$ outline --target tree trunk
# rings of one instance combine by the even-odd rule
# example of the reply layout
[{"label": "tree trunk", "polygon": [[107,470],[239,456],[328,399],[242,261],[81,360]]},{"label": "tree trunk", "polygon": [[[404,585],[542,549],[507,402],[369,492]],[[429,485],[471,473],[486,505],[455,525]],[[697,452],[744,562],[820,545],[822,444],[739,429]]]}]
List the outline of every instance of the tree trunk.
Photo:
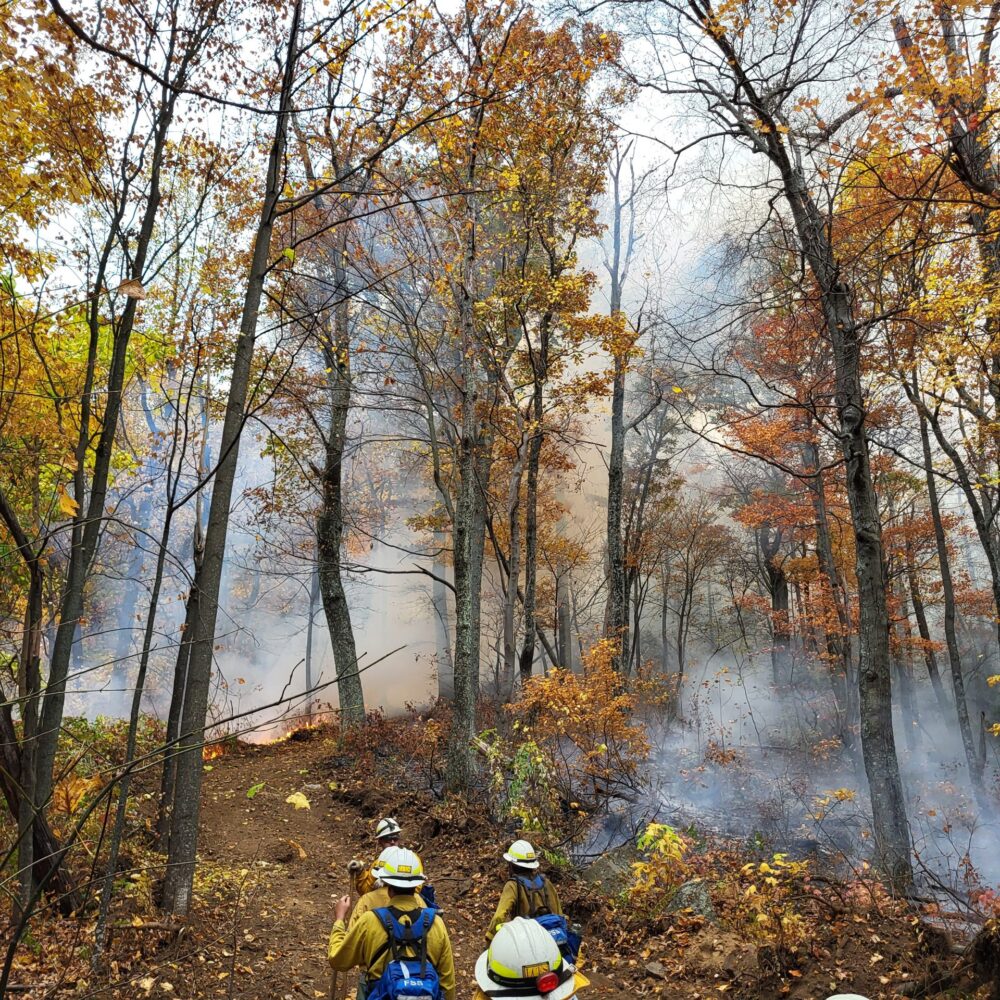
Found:
[{"label": "tree trunk", "polygon": [[175,775],[166,872],[162,904],[169,913],[184,916],[189,912],[196,859],[202,775],[202,748],[212,670],[215,630],[231,503],[248,394],[258,315],[269,261],[271,238],[282,185],[282,170],[293,87],[302,0],[297,0],[294,8],[280,96],[279,112],[267,167],[266,191],[254,240],[251,265],[234,357],[202,562],[194,579],[188,603],[197,602],[183,701]]},{"label": "tree trunk", "polygon": [[522,479],[524,443],[522,438],[517,459],[512,470],[508,491],[507,510],[509,545],[503,613],[503,648],[500,697],[506,701],[511,698],[514,688],[515,671],[518,658],[515,615],[517,604],[521,565],[521,536],[520,499]]},{"label": "tree trunk", "polygon": [[929,508],[933,522],[944,605],[944,628],[959,728],[974,795],[981,805],[987,801],[983,781],[983,768],[976,753],[965,690],[965,684],[956,630],[956,603],[946,536],[941,515],[927,423],[922,413],[918,413]]},{"label": "tree trunk", "polygon": [[443,581],[446,577],[447,569],[443,554],[445,546],[445,533],[437,529],[434,534],[435,544],[435,556],[433,566],[435,577],[432,583],[432,600],[436,621],[436,644],[438,687],[438,699],[450,702],[454,697],[454,667],[452,655],[447,596],[448,589]]},{"label": "tree trunk", "polygon": [[313,692],[316,682],[314,675],[314,642],[315,618],[320,598],[318,566],[314,560],[310,576],[307,628],[304,669],[305,669],[305,695],[306,699],[305,710],[307,718],[311,722],[313,715],[313,706],[315,699]]},{"label": "tree trunk", "polygon": [[350,612],[343,583],[341,558],[344,526],[343,493],[343,462],[346,445],[346,432],[351,393],[349,311],[350,295],[343,260],[346,253],[347,225],[340,225],[335,235],[333,261],[336,301],[333,307],[333,338],[324,342],[330,409],[322,483],[322,508],[317,520],[317,545],[320,588],[334,655],[341,723],[348,727],[363,724],[365,720],[363,688],[358,670],[357,652]]},{"label": "tree trunk", "polygon": [[[31,830],[33,878],[35,886],[46,883],[48,890],[58,899],[60,912],[67,915],[79,909],[82,901],[80,895],[62,864],[63,849],[55,837],[44,815],[40,813],[34,817]],[[20,773],[21,769],[20,757],[17,750],[18,742],[9,706],[0,707],[0,790],[6,802],[11,816],[16,818],[21,815]],[[57,870],[50,874],[52,867]],[[23,897],[19,897],[19,902],[23,902]]]},{"label": "tree trunk", "polygon": [[43,574],[38,555],[26,560],[29,577],[29,586],[25,611],[19,674],[19,695],[21,702],[22,736],[20,747],[20,795],[19,808],[16,814],[19,840],[18,863],[20,875],[20,891],[14,920],[20,919],[30,906],[36,883],[33,827],[36,816],[41,810],[35,786],[35,756],[37,744],[38,702],[41,687],[40,676],[40,658],[43,609]]},{"label": "tree trunk", "polygon": [[519,676],[522,689],[531,678],[535,656],[537,631],[536,612],[538,546],[538,526],[537,515],[540,454],[543,440],[541,387],[536,373],[536,384],[533,407],[534,432],[530,440],[527,470],[525,533],[525,581],[523,606],[524,622],[523,643],[519,659]]},{"label": "tree trunk", "polygon": [[572,672],[574,664],[572,645],[572,614],[567,577],[569,573],[569,569],[563,568],[556,577],[557,631],[559,666]]},{"label": "tree trunk", "polygon": [[909,546],[907,552],[907,582],[914,613],[923,647],[925,663],[939,709],[943,715],[949,714],[950,708],[941,679],[935,652],[933,647],[913,555],[912,550]]},{"label": "tree trunk", "polygon": [[822,581],[826,587],[837,616],[839,631],[825,630],[825,637],[832,678],[832,687],[843,717],[840,734],[846,748],[854,745],[854,729],[858,720],[858,691],[848,639],[850,625],[847,604],[834,559],[825,494],[825,486],[820,464],[819,451],[815,441],[805,446],[808,467],[814,472],[806,481],[811,494],[815,518],[817,564]]},{"label": "tree trunk", "polygon": [[624,413],[625,385],[627,366],[624,357],[615,356],[614,363],[611,422],[611,440],[608,465],[607,538],[608,580],[608,596],[605,615],[605,635],[618,642],[618,653],[615,659],[615,667],[621,671],[628,639],[628,600],[624,545],[622,535],[622,520],[624,485],[624,460],[625,438]]},{"label": "tree trunk", "polygon": [[480,436],[477,420],[470,421],[464,413],[459,466],[460,479],[454,528],[455,605],[456,623],[455,654],[455,690],[453,718],[449,743],[446,780],[449,791],[460,792],[468,790],[473,772],[471,741],[474,735],[480,670],[480,635],[482,579],[485,545],[487,504],[486,486],[491,460],[489,453],[492,443],[487,434]]},{"label": "tree trunk", "polygon": [[872,802],[874,833],[878,864],[891,881],[900,887],[912,884],[911,845],[893,729],[888,614],[881,524],[871,468],[865,424],[866,414],[861,378],[860,330],[854,319],[849,288],[843,283],[826,228],[798,167],[791,164],[780,131],[775,134],[767,137],[776,166],[781,170],[784,187],[803,247],[803,254],[821,289],[825,322],[832,346],[836,373],[835,394],[839,439],[845,462],[846,487],[854,529],[859,608],[859,682],[862,749]]},{"label": "tree trunk", "polygon": [[[625,461],[625,399],[628,364],[626,355],[619,350],[613,356],[614,370],[612,390],[611,435],[608,463],[608,487],[606,532],[608,595],[605,611],[604,635],[618,642],[618,652],[614,661],[616,669],[622,670],[627,649],[629,624],[627,584],[622,520],[623,515]],[[612,171],[612,258],[608,266],[610,285],[609,315],[614,318],[620,316],[622,307],[622,288],[629,267],[634,241],[635,210],[632,201],[635,195],[635,184],[628,199],[631,210],[628,236],[623,233],[623,215],[625,207],[621,189],[621,173],[623,162],[619,156]]]},{"label": "tree trunk", "polygon": [[134,761],[138,727],[141,713],[141,703],[155,631],[155,623],[159,597],[162,585],[173,515],[173,507],[167,510],[162,529],[139,663],[132,697],[123,773],[120,780],[114,823],[110,840],[106,872],[101,892],[100,908],[95,930],[95,947],[92,965],[99,967],[104,950],[105,936],[120,848],[124,834],[127,806],[131,780],[130,767]]}]

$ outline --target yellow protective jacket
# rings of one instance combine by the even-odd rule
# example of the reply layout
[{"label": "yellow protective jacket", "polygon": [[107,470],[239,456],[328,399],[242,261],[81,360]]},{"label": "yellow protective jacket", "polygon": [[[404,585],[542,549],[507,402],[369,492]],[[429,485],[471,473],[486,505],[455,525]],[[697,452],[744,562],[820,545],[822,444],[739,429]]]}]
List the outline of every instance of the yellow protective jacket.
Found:
[{"label": "yellow protective jacket", "polygon": [[[365,893],[357,902],[348,922],[348,929],[352,928],[357,921],[366,913],[372,910],[392,905],[387,887],[382,886]],[[418,892],[413,897],[417,902],[420,908],[425,908],[426,904]]]},{"label": "yellow protective jacket", "polygon": [[[328,957],[331,967],[336,970],[346,971],[359,966],[370,979],[378,979],[389,960],[389,950],[378,953],[387,940],[387,935],[377,915],[369,909],[348,929],[343,921],[334,921],[329,938]],[[456,1000],[456,983],[453,953],[447,930],[439,916],[434,921],[427,933],[427,954],[439,977],[445,1000]],[[393,896],[391,906],[404,914],[420,910],[424,905],[413,895]]]},{"label": "yellow protective jacket", "polygon": [[[510,878],[505,884],[494,916],[486,933],[486,941],[491,941],[500,926],[517,916],[532,917],[532,902],[526,889],[514,878]],[[563,912],[557,891],[548,878],[542,875],[543,883],[541,891],[542,903],[548,912],[561,915]]]},{"label": "yellow protective jacket", "polygon": [[376,880],[370,871],[374,867],[375,861],[373,861],[356,874],[355,880],[356,888],[359,896],[363,896],[373,891],[376,887]]}]

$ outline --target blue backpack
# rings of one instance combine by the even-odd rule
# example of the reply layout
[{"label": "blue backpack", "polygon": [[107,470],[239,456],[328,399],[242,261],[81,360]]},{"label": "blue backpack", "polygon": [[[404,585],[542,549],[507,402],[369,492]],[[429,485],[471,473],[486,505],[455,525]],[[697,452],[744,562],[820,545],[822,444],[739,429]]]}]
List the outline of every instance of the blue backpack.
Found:
[{"label": "blue backpack", "polygon": [[524,892],[528,909],[520,915],[536,920],[553,938],[565,958],[572,963],[576,963],[582,941],[581,936],[571,928],[565,916],[551,912],[546,899],[544,875],[538,874],[531,878],[520,876],[515,876],[516,881]]},{"label": "blue backpack", "polygon": [[373,962],[388,950],[389,959],[380,977],[368,984],[367,1000],[440,1000],[442,994],[438,973],[427,957],[427,935],[437,915],[437,910],[431,907],[417,911],[407,911],[413,922],[405,925],[399,919],[404,912],[390,906],[373,910],[387,934],[387,942],[373,955]]}]

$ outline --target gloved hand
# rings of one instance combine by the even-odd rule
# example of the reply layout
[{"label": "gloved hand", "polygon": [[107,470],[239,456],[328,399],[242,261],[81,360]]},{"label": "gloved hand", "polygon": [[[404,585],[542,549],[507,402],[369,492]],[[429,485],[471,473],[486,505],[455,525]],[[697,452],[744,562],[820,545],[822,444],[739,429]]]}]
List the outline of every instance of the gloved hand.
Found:
[{"label": "gloved hand", "polygon": [[364,862],[354,859],[348,863],[347,868],[348,872],[352,873],[352,874],[360,872],[364,867]]}]

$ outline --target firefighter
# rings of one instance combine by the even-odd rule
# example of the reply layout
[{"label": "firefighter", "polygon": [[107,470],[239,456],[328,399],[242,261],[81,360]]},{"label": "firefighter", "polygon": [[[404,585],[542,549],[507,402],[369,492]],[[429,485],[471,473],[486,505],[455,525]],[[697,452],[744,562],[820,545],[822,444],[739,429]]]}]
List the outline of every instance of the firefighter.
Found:
[{"label": "firefighter", "polygon": [[518,1000],[574,1000],[578,990],[590,983],[566,962],[552,937],[537,921],[516,916],[499,928],[487,950],[479,957],[475,969],[475,976],[478,987],[474,1000],[494,1000],[505,997]]},{"label": "firefighter", "polygon": [[[375,888],[360,897],[355,905],[348,923],[348,929],[352,928],[364,913],[390,905],[390,897],[388,888],[380,879],[382,862],[390,855],[393,848],[387,848],[379,856],[370,872]],[[427,905],[419,891],[414,897],[422,908]]]},{"label": "firefighter", "polygon": [[365,974],[367,997],[376,1000],[392,995],[392,982],[400,977],[417,975],[426,982],[426,995],[455,1000],[456,986],[453,952],[447,930],[435,907],[422,907],[418,891],[425,879],[420,858],[411,851],[396,847],[385,851],[375,872],[389,895],[389,906],[368,910],[348,929],[345,922],[351,905],[350,895],[340,898],[335,907],[335,920],[329,937],[328,958],[333,969],[343,971],[359,966]]},{"label": "firefighter", "polygon": [[[402,831],[397,821],[392,817],[381,818],[375,830],[375,840],[380,852],[388,848],[400,846],[401,835]],[[356,886],[358,894],[362,896],[376,888],[376,879],[373,873],[375,864],[365,866],[361,860],[352,860],[348,865],[348,871],[356,875]]]},{"label": "firefighter", "polygon": [[502,856],[508,864],[508,879],[503,888],[497,908],[486,934],[487,941],[491,941],[501,925],[516,917],[537,917],[543,914],[563,915],[563,911],[557,891],[548,878],[538,872],[540,862],[533,846],[527,840],[516,840]]}]

